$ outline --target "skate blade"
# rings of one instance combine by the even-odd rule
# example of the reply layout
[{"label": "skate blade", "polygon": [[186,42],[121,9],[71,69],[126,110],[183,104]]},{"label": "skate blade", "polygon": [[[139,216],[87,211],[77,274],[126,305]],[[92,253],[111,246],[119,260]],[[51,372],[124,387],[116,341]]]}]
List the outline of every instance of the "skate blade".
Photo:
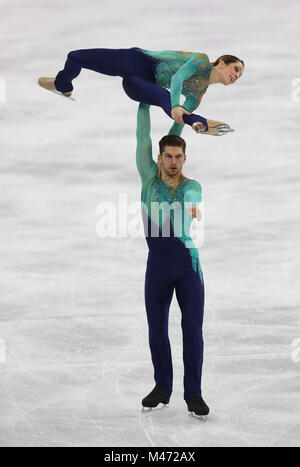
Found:
[{"label": "skate blade", "polygon": [[220,134],[225,134],[230,132],[234,132],[235,130],[229,127],[225,126],[219,126],[218,130],[216,131]]},{"label": "skate blade", "polygon": [[170,404],[159,403],[158,406],[154,407],[145,407],[143,406],[141,410],[142,413],[146,413],[159,411],[164,409],[168,407],[169,405]]},{"label": "skate blade", "polygon": [[189,415],[192,417],[194,417],[198,419],[198,420],[202,422],[206,422],[208,418],[208,416],[206,415],[197,415],[195,412],[189,411]]},{"label": "skate blade", "polygon": [[201,129],[196,132],[199,133],[202,135],[219,136],[227,135],[227,133],[232,133],[230,132],[235,131],[231,128],[220,128],[216,131],[209,131],[201,130]]},{"label": "skate blade", "polygon": [[76,99],[71,96],[67,96],[56,90],[51,90],[47,89],[42,86],[37,82],[38,86],[47,91],[50,92],[54,93],[60,96],[68,99],[69,100],[76,101]]},{"label": "skate blade", "polygon": [[230,132],[234,132],[235,130],[231,128],[224,125],[220,125],[216,130],[207,130],[200,128],[197,131],[197,133],[206,135],[221,136],[226,134]]}]

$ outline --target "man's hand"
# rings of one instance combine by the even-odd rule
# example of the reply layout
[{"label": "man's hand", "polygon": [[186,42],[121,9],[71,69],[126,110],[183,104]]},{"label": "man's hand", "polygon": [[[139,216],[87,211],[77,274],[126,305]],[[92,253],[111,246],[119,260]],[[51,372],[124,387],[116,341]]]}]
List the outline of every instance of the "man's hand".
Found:
[{"label": "man's hand", "polygon": [[183,120],[183,116],[184,114],[191,115],[191,113],[187,111],[187,110],[180,106],[176,106],[178,107],[174,107],[171,112],[171,115],[174,121],[180,124],[185,124],[185,122]]},{"label": "man's hand", "polygon": [[192,207],[188,207],[187,210],[189,213],[193,218],[197,218],[198,221],[201,221],[202,217],[202,216],[201,212],[199,208],[195,206],[190,206]]}]

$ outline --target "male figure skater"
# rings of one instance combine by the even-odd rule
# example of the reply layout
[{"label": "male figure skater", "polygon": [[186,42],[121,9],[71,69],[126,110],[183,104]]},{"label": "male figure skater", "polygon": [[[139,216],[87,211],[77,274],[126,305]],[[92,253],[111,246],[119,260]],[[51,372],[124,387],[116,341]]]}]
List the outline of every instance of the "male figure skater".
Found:
[{"label": "male figure skater", "polygon": [[138,110],[137,127],[137,142],[136,163],[142,182],[142,212],[146,239],[149,249],[145,282],[145,298],[149,335],[149,341],[154,371],[155,387],[142,401],[143,407],[151,408],[157,407],[159,403],[168,404],[172,392],[173,376],[171,350],[168,335],[168,321],[169,309],[174,290],[182,313],[183,352],[184,368],[184,396],[189,412],[197,416],[206,416],[210,411],[202,397],[201,384],[203,357],[203,342],[202,331],[204,300],[204,286],[198,251],[191,239],[189,232],[193,217],[201,220],[201,213],[198,205],[201,201],[201,186],[197,181],[186,178],[182,173],[182,168],[186,158],[185,151],[186,143],[179,135],[167,135],[160,140],[160,153],[158,157],[161,167],[161,176],[159,176],[159,169],[152,156],[152,143],[150,135],[150,120],[149,105],[141,103]]}]

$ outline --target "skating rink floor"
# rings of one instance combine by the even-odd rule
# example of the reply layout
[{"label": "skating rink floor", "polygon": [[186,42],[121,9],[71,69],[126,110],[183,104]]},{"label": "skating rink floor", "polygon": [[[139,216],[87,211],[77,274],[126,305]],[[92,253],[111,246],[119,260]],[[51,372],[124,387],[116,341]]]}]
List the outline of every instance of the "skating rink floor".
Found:
[{"label": "skating rink floor", "polygon": [[[158,2],[90,0],[41,1],[1,0],[1,86],[0,233],[1,237],[0,296],[0,446],[144,446],[148,447],[211,446],[300,446],[299,200],[300,92],[299,50],[299,1],[289,0],[288,7],[279,0],[241,2],[237,0],[201,2],[175,0]],[[180,311],[174,296],[170,312],[170,334],[174,371],[174,391],[168,408],[150,413],[141,413],[141,400],[153,387],[153,370],[149,350],[143,292],[147,250],[144,237],[100,238],[97,234],[97,208],[102,201],[118,202],[119,194],[127,195],[128,204],[140,201],[140,181],[135,164],[136,102],[130,101],[121,88],[121,80],[84,70],[74,84],[75,102],[46,91],[35,85],[38,76],[54,76],[63,66],[68,51],[82,48],[134,46],[157,50],[170,49],[206,52],[212,60],[224,53],[232,53],[246,60],[245,75],[233,86],[214,85],[209,88],[198,111],[206,117],[229,122],[237,131],[220,139],[196,134],[187,126],[182,136],[187,140],[187,160],[183,174],[202,183],[205,206],[204,227],[205,237],[200,253],[206,288],[203,394],[212,411],[206,423],[188,415],[183,397],[183,373]],[[158,140],[169,131],[171,121],[159,108],[151,108],[154,156],[158,153]]]}]

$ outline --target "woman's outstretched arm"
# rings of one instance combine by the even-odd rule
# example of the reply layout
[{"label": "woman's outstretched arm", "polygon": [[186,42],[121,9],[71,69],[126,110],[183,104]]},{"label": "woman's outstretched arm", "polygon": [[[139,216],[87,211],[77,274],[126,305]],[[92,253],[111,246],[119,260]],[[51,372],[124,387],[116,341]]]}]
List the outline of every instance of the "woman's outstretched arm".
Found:
[{"label": "woman's outstretched arm", "polygon": [[193,95],[189,95],[182,106],[180,104],[180,98],[182,91],[184,81],[188,79],[196,73],[197,69],[204,66],[205,67],[208,62],[208,57],[201,54],[202,59],[193,62],[200,54],[194,53],[190,58],[183,66],[179,68],[172,78],[170,87],[171,101],[171,108],[172,106],[171,115],[172,117],[178,125],[174,125],[170,131],[170,134],[176,134],[180,135],[182,131],[182,126],[184,123],[184,115],[189,115],[199,106],[202,96],[201,94]]},{"label": "woman's outstretched arm", "polygon": [[171,105],[172,109],[180,106],[180,97],[182,92],[183,82],[194,74],[199,66],[206,61],[204,60],[200,60],[193,63],[194,59],[199,55],[195,52],[184,65],[180,67],[177,71],[172,77],[170,85],[171,101]]}]

